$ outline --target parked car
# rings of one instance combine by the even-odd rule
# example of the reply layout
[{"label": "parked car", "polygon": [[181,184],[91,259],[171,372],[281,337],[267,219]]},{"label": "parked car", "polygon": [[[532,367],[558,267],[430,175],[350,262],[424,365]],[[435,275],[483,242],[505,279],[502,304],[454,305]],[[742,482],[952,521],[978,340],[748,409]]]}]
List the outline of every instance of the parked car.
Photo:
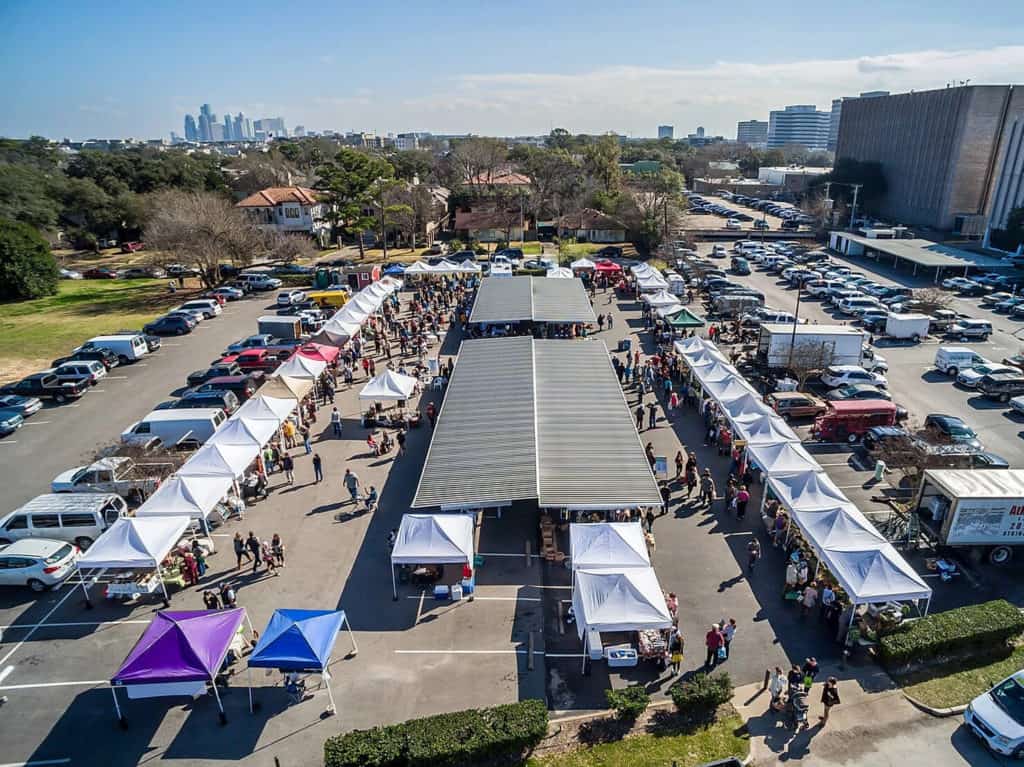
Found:
[{"label": "parked car", "polygon": [[20,540],[0,548],[0,586],[26,586],[39,593],[58,585],[75,572],[75,563],[80,556],[80,551],[74,544],[42,538],[33,538]]},{"label": "parked car", "polygon": [[924,425],[925,431],[938,440],[949,443],[962,443],[977,449],[982,449],[982,445],[975,432],[959,417],[942,414],[930,414],[926,417]]},{"label": "parked car", "polygon": [[989,374],[982,377],[978,383],[977,388],[985,398],[1007,403],[1015,396],[1024,395],[1024,373],[1014,367],[1009,370]]},{"label": "parked car", "polygon": [[801,392],[776,392],[768,395],[767,404],[784,419],[788,421],[792,418],[811,417],[816,417],[827,411],[827,406],[823,401],[812,395]]},{"label": "parked car", "polygon": [[59,271],[59,275],[61,279],[79,280],[83,279],[83,275],[77,271],[64,268],[60,268]]},{"label": "parked car", "polygon": [[58,358],[52,361],[52,367],[57,367],[67,362],[82,361],[99,361],[108,371],[119,364],[119,357],[111,350],[104,347],[80,347],[71,354],[64,357]]},{"label": "parked car", "polygon": [[988,320],[983,320],[967,318],[960,318],[950,329],[949,334],[957,337],[963,342],[973,339],[982,341],[986,341],[993,332],[992,324]]},{"label": "parked car", "polygon": [[306,292],[297,289],[281,291],[277,296],[276,303],[279,307],[283,306],[287,307],[306,300]]},{"label": "parked car", "polygon": [[207,319],[207,313],[202,309],[189,309],[180,308],[167,312],[166,317],[182,317],[193,320],[197,324]]},{"label": "parked car", "polygon": [[115,494],[127,499],[132,499],[139,503],[158,488],[161,478],[153,471],[156,467],[138,464],[129,456],[114,456],[101,459],[89,465],[72,468],[57,475],[51,482],[51,493],[94,493]]},{"label": "parked car", "polygon": [[126,329],[116,331],[110,334],[112,336],[118,335],[129,336],[141,336],[146,344],[148,353],[152,353],[160,349],[162,345],[162,339],[158,336],[145,334],[141,329],[135,330]]},{"label": "parked car", "polygon": [[964,287],[976,284],[972,281],[963,277],[953,277],[943,280],[940,284],[943,289],[948,290],[954,290],[958,291],[964,288]]},{"label": "parked car", "polygon": [[278,343],[278,339],[270,334],[255,334],[246,337],[229,345],[226,350],[225,354],[236,354],[251,348],[260,348],[269,346]]},{"label": "parked car", "polygon": [[243,402],[249,399],[265,381],[265,373],[261,371],[251,371],[244,374],[228,376],[217,376],[209,379],[193,391],[200,393],[220,391],[229,391],[234,393],[239,401]]},{"label": "parked car", "polygon": [[0,409],[0,437],[5,437],[10,435],[17,431],[24,424],[24,417],[20,409],[6,408]]},{"label": "parked car", "polygon": [[608,245],[596,251],[594,255],[598,257],[609,258],[621,258],[623,255],[623,247]]},{"label": "parked car", "polygon": [[121,253],[128,254],[134,253],[144,249],[144,243],[139,241],[123,242],[121,248]]},{"label": "parked car", "polygon": [[38,412],[42,407],[42,402],[39,398],[22,396],[13,394],[4,394],[0,396],[0,409],[14,412],[26,418]]},{"label": "parked car", "polygon": [[221,307],[220,302],[215,299],[197,299],[186,302],[177,308],[181,311],[196,311],[201,312],[204,319],[211,319],[220,315],[223,311]]},{"label": "parked car", "polygon": [[0,390],[0,394],[11,394],[51,401],[60,404],[79,397],[89,388],[89,384],[84,380],[75,382],[62,382],[54,375],[48,371],[30,375],[17,382],[3,386]]},{"label": "parked car", "polygon": [[216,377],[225,376],[236,376],[242,374],[242,370],[233,360],[229,361],[225,359],[203,370],[194,371],[187,376],[186,383],[189,388],[197,387],[209,380]]},{"label": "parked car", "polygon": [[981,364],[961,370],[956,377],[956,382],[962,386],[973,389],[977,388],[982,378],[987,375],[995,373],[1006,372],[1020,373],[1015,367],[995,363],[987,360]]},{"label": "parked car", "polygon": [[990,689],[972,700],[964,712],[964,721],[973,733],[992,751],[998,754],[1018,758],[1024,755],[1024,669],[993,685]]},{"label": "parked car", "polygon": [[849,365],[829,366],[821,376],[822,383],[831,388],[836,388],[850,384],[868,384],[880,387],[887,387],[887,380],[884,375],[868,371],[859,366]]},{"label": "parked car", "polygon": [[166,271],[158,267],[130,267],[121,271],[119,275],[121,279],[138,279],[163,278],[167,276]]},{"label": "parked car", "polygon": [[118,277],[118,273],[112,269],[104,267],[96,267],[85,271],[82,276],[86,279],[115,279]]},{"label": "parked car", "polygon": [[181,335],[190,333],[196,324],[183,317],[173,317],[165,316],[147,324],[142,328],[146,334],[163,335]]},{"label": "parked car", "polygon": [[891,400],[892,398],[888,392],[876,386],[868,384],[848,384],[827,392],[824,398],[829,401],[858,400],[867,400],[878,399]]},{"label": "parked car", "polygon": [[287,358],[293,353],[295,349],[289,349],[278,354],[267,348],[259,348],[257,349],[249,349],[235,355],[229,355],[221,358],[221,364],[235,364],[239,369],[237,373],[225,373],[221,375],[230,375],[257,370],[272,373],[283,361],[282,357]]},{"label": "parked car", "polygon": [[85,381],[94,386],[107,375],[107,369],[101,362],[93,360],[81,360],[62,363],[50,371],[62,382],[71,381]]},{"label": "parked car", "polygon": [[1009,357],[1005,357],[1001,360],[1003,365],[1011,366],[1023,371],[1024,371],[1024,354],[1019,354]]},{"label": "parked car", "polygon": [[238,288],[227,286],[221,286],[210,291],[210,295],[222,297],[227,301],[234,301],[239,300],[245,296],[244,291]]},{"label": "parked car", "polygon": [[171,401],[170,409],[195,409],[218,408],[222,409],[226,415],[231,415],[238,409],[240,402],[235,393],[229,390],[217,390],[199,391],[188,391],[179,399]]}]

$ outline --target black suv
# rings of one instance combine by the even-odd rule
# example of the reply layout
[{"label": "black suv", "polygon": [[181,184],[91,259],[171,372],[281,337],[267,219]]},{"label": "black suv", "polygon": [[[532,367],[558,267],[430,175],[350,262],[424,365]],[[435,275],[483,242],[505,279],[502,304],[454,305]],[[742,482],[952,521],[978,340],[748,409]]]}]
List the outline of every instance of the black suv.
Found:
[{"label": "black suv", "polygon": [[984,397],[1006,403],[1012,398],[1024,394],[1024,373],[1018,372],[1005,372],[984,375],[980,380],[978,387]]},{"label": "black suv", "polygon": [[228,376],[238,376],[244,373],[237,363],[232,362],[225,364],[215,364],[204,370],[194,371],[187,376],[187,387],[194,388],[199,386],[212,378]]},{"label": "black suv", "polygon": [[11,394],[48,400],[61,404],[68,400],[80,397],[89,387],[89,383],[84,379],[77,381],[62,382],[52,373],[47,372],[30,375],[18,382],[4,386],[0,390],[0,394]]},{"label": "black suv", "polygon": [[81,361],[100,361],[108,371],[119,364],[119,356],[109,349],[104,347],[84,347],[70,355],[56,359],[52,363],[52,367],[56,367],[66,362]]},{"label": "black suv", "polygon": [[143,329],[144,333],[156,335],[183,335],[191,332],[193,326],[188,323],[183,317],[166,317],[166,316],[145,325]]}]

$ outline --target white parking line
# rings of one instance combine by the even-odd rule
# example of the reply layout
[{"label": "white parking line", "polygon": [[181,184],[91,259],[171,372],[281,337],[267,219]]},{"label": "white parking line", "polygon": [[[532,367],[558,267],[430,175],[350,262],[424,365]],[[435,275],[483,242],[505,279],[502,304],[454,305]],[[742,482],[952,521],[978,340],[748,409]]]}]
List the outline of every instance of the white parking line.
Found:
[{"label": "white parking line", "polygon": [[0,445],[15,445],[19,443],[16,440],[12,441],[8,440],[3,440],[5,441],[0,441]]},{"label": "white parking line", "polygon": [[68,591],[43,618],[36,628],[31,629],[20,642],[13,647],[0,661],[0,665],[4,664],[33,636],[39,625],[43,625],[52,614],[56,612],[71,595],[77,592],[73,589],[69,589]]},{"label": "white parking line", "polygon": [[107,376],[105,380],[127,380],[129,376]]},{"label": "white parking line", "polygon": [[22,762],[13,762],[0,764],[0,767],[43,767],[47,765],[56,765],[69,764],[72,760],[69,758],[57,758],[59,759],[37,760]]},{"label": "white parking line", "polygon": [[178,347],[182,345],[179,343],[164,343],[163,346],[168,347]]},{"label": "white parking line", "polygon": [[16,668],[12,665],[8,665],[0,674],[0,682],[3,682]]},{"label": "white parking line", "polygon": [[33,426],[44,425],[52,423],[51,421],[28,421],[23,424],[23,426]]},{"label": "white parking line", "polygon": [[91,622],[62,622],[43,624],[44,623],[30,624],[20,624],[0,625],[0,631],[4,632],[16,629],[36,629],[44,626],[52,628],[94,626],[143,624],[148,625],[153,621],[147,620],[140,620],[124,619],[126,620]]},{"label": "white parking line", "polygon": [[[497,596],[480,596],[475,593],[471,595],[476,601],[519,601],[540,602],[543,600],[538,597],[523,597],[511,596],[507,597]],[[420,596],[407,596],[406,599],[420,599]],[[449,600],[436,600],[439,601],[451,601]]]},{"label": "white parking line", "polygon": [[102,393],[106,391],[105,389],[101,389],[95,388],[90,391],[92,391],[96,393]]},{"label": "white parking line", "polygon": [[849,461],[845,461],[838,463],[824,463],[818,462],[819,466],[826,467],[830,467],[847,466],[851,465]]},{"label": "white parking line", "polygon": [[0,686],[0,691],[9,690],[34,689],[72,686],[85,686],[108,685],[110,684],[109,680],[85,680],[81,681],[54,682]]}]

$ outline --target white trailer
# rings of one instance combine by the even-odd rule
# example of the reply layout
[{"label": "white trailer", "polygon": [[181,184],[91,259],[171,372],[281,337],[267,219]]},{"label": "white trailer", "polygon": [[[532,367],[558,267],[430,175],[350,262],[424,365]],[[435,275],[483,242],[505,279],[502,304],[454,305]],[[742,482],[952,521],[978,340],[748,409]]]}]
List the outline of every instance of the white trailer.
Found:
[{"label": "white trailer", "polygon": [[901,314],[891,313],[886,317],[885,336],[897,340],[911,340],[916,344],[928,335],[932,319],[929,315],[921,314]]},{"label": "white trailer", "polygon": [[258,318],[258,333],[263,334],[268,334],[277,338],[284,339],[297,339],[302,337],[302,327],[300,318],[292,316],[275,316],[262,316]]},{"label": "white trailer", "polygon": [[842,325],[820,325],[767,323],[761,325],[756,358],[759,363],[773,369],[785,369],[798,360],[803,368],[812,362],[822,368],[839,365],[861,365],[866,334],[860,329]]},{"label": "white trailer", "polygon": [[1015,548],[1024,544],[1024,470],[1003,469],[999,470],[926,470],[914,506],[914,514],[936,538],[939,545],[967,549],[971,560],[977,562],[986,557],[993,564],[1002,565],[1012,560]]}]

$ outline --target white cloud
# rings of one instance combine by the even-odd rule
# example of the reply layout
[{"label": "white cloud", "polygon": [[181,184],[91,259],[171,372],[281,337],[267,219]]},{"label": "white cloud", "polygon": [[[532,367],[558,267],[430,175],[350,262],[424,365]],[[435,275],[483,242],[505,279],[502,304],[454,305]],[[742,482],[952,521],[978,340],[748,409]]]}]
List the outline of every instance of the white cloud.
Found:
[{"label": "white cloud", "polygon": [[692,131],[699,123],[712,133],[733,136],[737,119],[767,119],[770,110],[789,104],[814,104],[827,112],[833,98],[871,90],[909,91],[942,88],[950,81],[970,78],[973,84],[1015,82],[1024,70],[1024,46],[1006,46],[984,50],[927,50],[858,58],[809,60],[762,64],[723,59],[704,67],[668,68],[617,66],[576,73],[515,72],[461,75],[430,93],[404,98],[373,98],[357,91],[355,96],[315,99],[316,122],[325,126],[338,124],[387,125],[391,130],[418,129],[471,131],[494,134],[544,133],[552,126],[565,127],[577,133],[613,130],[651,136],[657,123],[674,123],[679,134]]}]

